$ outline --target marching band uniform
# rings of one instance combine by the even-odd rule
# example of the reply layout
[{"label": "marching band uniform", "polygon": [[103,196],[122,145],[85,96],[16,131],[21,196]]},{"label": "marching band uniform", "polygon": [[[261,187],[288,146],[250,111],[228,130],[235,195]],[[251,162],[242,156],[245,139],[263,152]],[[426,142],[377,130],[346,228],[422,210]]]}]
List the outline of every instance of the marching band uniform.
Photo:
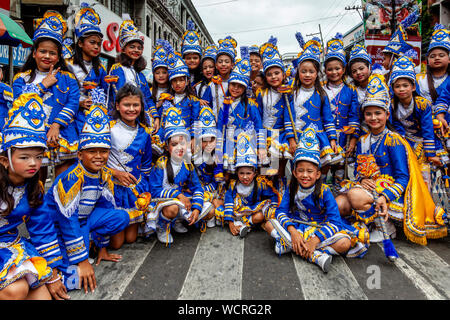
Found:
[{"label": "marching band uniform", "polygon": [[[144,74],[141,72],[137,73],[133,66],[129,67],[126,67],[119,63],[117,63],[112,66],[107,78],[109,82],[109,95],[108,106],[109,110],[113,109],[115,105],[116,94],[121,87],[126,83],[130,83],[138,87],[142,91],[144,98],[145,110],[149,120],[149,123],[154,123],[150,120],[160,117],[158,113],[154,102],[153,101],[150,89]],[[121,48],[124,48],[129,42],[137,41],[144,45],[142,38],[139,35],[139,30],[134,25],[133,20],[125,20],[121,25],[119,32],[119,43]]]},{"label": "marching band uniform", "polygon": [[[224,99],[228,91],[228,83],[229,79],[221,79],[221,83],[216,83],[212,80],[203,94],[202,99],[208,102],[208,105],[212,108],[217,120],[220,109],[222,107]],[[216,54],[216,58],[223,54],[229,55],[234,64],[236,57],[236,50],[237,44],[236,40],[229,36],[224,39],[219,40],[219,47]]]},{"label": "marching band uniform", "polygon": [[127,211],[130,217],[130,224],[139,223],[144,220],[144,213],[136,205],[138,195],[148,191],[148,179],[151,168],[152,154],[152,146],[151,129],[144,125],[139,123],[134,127],[130,127],[120,119],[110,121],[111,131],[111,148],[110,155],[108,159],[108,168],[115,169],[121,171],[125,168],[126,172],[130,173],[137,179],[137,183],[131,187],[121,185],[120,182],[113,179],[115,189],[114,193],[116,208]]},{"label": "marching band uniform", "polygon": [[[331,162],[334,152],[331,147],[329,141],[337,138],[336,130],[332,113],[331,114],[330,100],[326,97],[321,97],[319,93],[315,87],[308,89],[301,87],[298,90],[293,92],[289,97],[289,108],[285,108],[284,113],[284,127],[286,131],[286,139],[295,138],[293,127],[295,125],[298,139],[302,131],[312,123],[317,127],[316,134],[318,138],[321,152],[320,156],[322,166]],[[313,60],[320,63],[319,55],[321,51],[321,46],[319,40],[315,38],[306,43],[302,53],[295,63],[297,67],[304,61],[309,60]],[[342,154],[332,160],[338,162],[342,160]]]},{"label": "marching band uniform", "polygon": [[[83,101],[89,97],[90,90],[96,87],[101,87],[106,93],[108,89],[108,85],[104,79],[107,73],[105,68],[101,63],[98,70],[94,70],[92,62],[83,61],[84,66],[87,71],[87,74],[80,65],[74,64],[73,57],[71,57],[65,61],[69,69],[75,76],[78,82],[80,93],[80,101]],[[92,35],[97,35],[102,39],[103,35],[99,26],[101,22],[101,18],[96,11],[85,3],[82,3],[81,10],[75,15],[75,34],[78,39]],[[80,108],[77,113],[75,118],[77,123],[77,130],[80,133],[85,121],[88,110],[84,110]]]},{"label": "marching band uniform", "polygon": [[[56,151],[57,155],[55,162],[76,158],[76,153],[78,146],[78,134],[74,117],[78,111],[80,94],[78,84],[75,77],[72,73],[65,71],[59,71],[56,75],[57,83],[47,89],[41,82],[48,74],[35,69],[36,76],[32,83],[37,85],[40,90],[40,95],[43,100],[46,117],[46,125],[47,131],[51,124],[56,123],[60,124],[60,134]],[[52,11],[47,11],[42,19],[37,20],[38,26],[34,33],[33,42],[40,38],[47,38],[52,39],[62,44],[64,35],[67,30],[66,23],[60,14]],[[22,94],[23,89],[30,79],[31,70],[19,73],[14,77],[12,87],[15,100]],[[44,159],[43,166],[48,165],[48,159]]]},{"label": "marching band uniform", "polygon": [[[220,109],[218,118],[219,142],[219,148],[224,151],[223,169],[234,173],[235,156],[234,152],[237,140],[237,136],[241,130],[243,130],[251,123],[254,127],[257,133],[257,149],[265,149],[266,145],[261,118],[256,102],[253,99],[249,98],[246,106],[242,101],[240,97],[234,100],[227,98],[224,100],[223,107]],[[229,83],[237,83],[242,85],[247,88],[250,81],[250,74],[251,68],[249,58],[248,47],[241,47],[241,55],[242,59],[238,60],[230,76]]]},{"label": "marching band uniform", "polygon": [[7,84],[2,82],[0,82],[0,132],[1,132],[8,119],[8,113],[11,108],[13,100],[13,95],[11,87]]},{"label": "marching band uniform", "polygon": [[[13,210],[7,215],[3,215],[3,211],[7,208],[7,204],[0,201],[0,241],[0,291],[17,280],[25,278],[32,290],[46,283],[52,276],[52,268],[59,268],[61,264],[61,254],[54,226],[48,212],[31,208],[28,201],[28,188],[26,184],[22,186],[8,186],[8,193],[14,198]],[[27,85],[20,96],[15,100],[12,108],[9,113],[10,117],[5,126],[3,134],[4,140],[0,147],[0,153],[7,151],[9,153],[12,148],[31,148],[36,147],[47,148],[47,140],[45,128],[45,114],[42,100],[39,94],[39,89],[33,85]],[[28,239],[20,235],[18,227],[24,222],[30,237]],[[40,188],[44,189],[41,183]],[[14,170],[11,164],[10,168]]]},{"label": "marching band uniform", "polygon": [[[215,65],[216,60],[217,52],[218,49],[216,45],[210,45],[212,46],[208,46],[205,48],[203,56],[201,60],[201,66],[206,59],[211,59]],[[197,94],[197,97],[203,97],[210,83],[211,82],[201,81],[194,85],[195,90]]]},{"label": "marching band uniform", "polygon": [[[420,162],[425,163],[424,157],[434,157],[436,154],[435,148],[433,123],[431,102],[420,96],[414,96],[409,106],[403,106],[399,101],[398,109],[391,113],[391,122],[399,134],[405,137],[415,152]],[[391,88],[397,79],[404,78],[408,79],[414,82],[416,78],[412,59],[404,55],[394,61],[393,67],[389,83]],[[394,106],[394,101],[392,101],[392,106]]]},{"label": "marching band uniform", "polygon": [[[295,204],[294,208],[290,208],[290,193],[289,188],[285,191],[280,205],[277,209],[275,218],[270,220],[274,229],[271,234],[276,239],[275,248],[275,252],[280,255],[291,251],[290,243],[291,238],[287,228],[292,225],[300,232],[305,241],[314,236],[319,238],[320,242],[313,254],[312,258],[307,260],[321,267],[324,272],[327,272],[332,259],[331,255],[338,253],[330,246],[343,238],[351,239],[345,230],[340,215],[338,207],[330,188],[326,185],[322,184],[320,193],[318,199],[314,199],[315,185],[309,189],[303,189],[300,185],[295,196]],[[294,166],[299,161],[308,161],[314,163],[320,168],[320,150],[318,137],[315,133],[314,124],[307,127],[299,138],[299,142],[295,153],[294,162]],[[314,224],[314,226],[308,225],[293,221],[292,219]]]},{"label": "marching band uniform", "polygon": [[[182,193],[188,197],[192,196],[191,205],[191,210],[199,209],[200,213],[197,223],[212,209],[212,204],[204,200],[204,191],[194,166],[184,160],[177,162],[170,155],[160,157],[151,171],[149,179],[150,192],[152,197],[160,200],[154,203],[147,213],[146,222],[143,232],[146,235],[150,235],[156,231],[158,240],[167,245],[173,243],[173,238],[170,232],[172,228],[177,232],[182,233],[187,232],[187,229],[182,225],[181,220],[188,220],[191,214],[185,208],[184,204],[176,198]],[[167,109],[167,116],[165,120],[164,135],[164,140],[167,144],[169,138],[181,135],[185,137],[187,144],[190,140],[190,134],[186,129],[182,119],[181,112],[178,108],[172,106]],[[178,216],[171,220],[165,217],[162,212],[163,208],[172,205],[176,205],[179,207]],[[173,183],[169,183],[167,168],[169,161],[173,170]]]},{"label": "marching band uniform", "polygon": [[[268,151],[272,156],[280,158],[292,159],[292,155],[288,152],[289,148],[287,133],[285,127],[287,104],[286,94],[283,94],[272,88],[258,90],[256,94],[256,102],[258,106],[264,129],[267,129],[267,146],[270,146]],[[277,39],[272,37],[271,39],[260,48],[260,55],[262,56],[263,70],[264,74],[270,68],[275,66],[281,68],[284,72],[284,66],[276,45],[277,43]]]},{"label": "marching band uniform", "polygon": [[[39,210],[51,212],[58,234],[59,243],[63,256],[61,269],[67,290],[80,288],[76,281],[77,268],[73,266],[89,258],[90,239],[99,248],[108,247],[110,236],[117,234],[129,225],[130,218],[126,211],[116,209],[113,180],[110,168],[104,167],[98,172],[94,173],[86,170],[81,161],[70,167],[57,178],[44,197],[44,203]],[[92,90],[93,103],[80,136],[79,151],[91,148],[111,148],[111,140],[110,127],[106,107],[106,95],[105,95],[100,88]]]},{"label": "marching band uniform", "polygon": [[[181,54],[184,60],[185,55],[190,53],[194,53],[198,54],[201,61],[203,52],[201,45],[201,40],[199,34],[195,30],[195,23],[191,20],[187,21],[186,31],[183,35],[181,41]],[[188,77],[193,88],[197,85],[194,73]]]},{"label": "marching band uniform", "polygon": [[[239,227],[239,233],[240,237],[244,237],[250,230],[253,225],[252,216],[261,211],[267,221],[274,217],[276,208],[281,200],[281,196],[270,181],[265,176],[256,176],[253,182],[248,186],[243,185],[239,180],[232,179],[225,194],[224,213],[223,219],[229,223],[233,223]],[[240,133],[237,138],[236,155],[236,171],[240,167],[252,167],[257,171],[257,161],[255,137],[254,129],[250,126]]]},{"label": "marching band uniform", "polygon": [[[385,197],[388,203],[388,213],[390,218],[403,223],[403,229],[408,239],[416,243],[425,245],[428,238],[440,238],[447,234],[446,228],[443,224],[444,210],[436,206],[424,182],[416,156],[408,143],[397,133],[393,132],[386,128],[382,133],[375,135],[369,133],[361,137],[357,145],[356,157],[360,159],[369,155],[373,155],[380,173],[380,178],[376,180],[376,193]],[[389,90],[381,75],[372,75],[369,82],[365,101],[362,106],[362,110],[368,106],[377,106],[387,111],[389,110]],[[366,224],[375,220],[375,201],[373,206],[365,212],[356,212],[356,218]],[[380,230],[376,230],[370,234],[370,242],[377,242],[383,240]],[[361,165],[355,168],[355,177],[357,182],[367,175],[361,170],[365,167]],[[390,234],[395,234],[395,229],[389,220],[386,225]]]},{"label": "marching band uniform", "polygon": [[[338,138],[336,143],[345,151],[348,136],[346,132],[347,130],[351,131],[348,134],[356,137],[359,136],[359,124],[358,111],[359,107],[358,100],[358,95],[355,87],[347,84],[344,81],[341,85],[337,86],[326,84],[323,87],[329,98],[331,108],[331,112],[333,116]],[[328,51],[324,61],[331,59],[337,59],[343,63],[343,67],[346,68],[346,58],[343,46],[342,37],[338,34],[334,39],[330,40],[327,44]]]}]

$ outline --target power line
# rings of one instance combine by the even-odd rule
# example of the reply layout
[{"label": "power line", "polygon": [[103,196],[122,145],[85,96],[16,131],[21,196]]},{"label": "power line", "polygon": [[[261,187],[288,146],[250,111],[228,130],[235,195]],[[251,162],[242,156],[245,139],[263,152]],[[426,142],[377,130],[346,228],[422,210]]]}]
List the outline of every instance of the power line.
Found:
[{"label": "power line", "polygon": [[212,3],[208,4],[198,5],[194,6],[197,8],[202,7],[206,7],[218,5],[224,4],[232,2],[236,2],[239,0],[228,0],[230,1],[225,1]]},{"label": "power line", "polygon": [[302,22],[284,25],[267,27],[254,29],[250,29],[232,32],[230,31],[223,33],[211,33],[211,35],[235,34],[245,33],[259,31],[265,30],[276,29],[293,26],[303,24],[309,23],[331,19],[344,16],[346,13],[344,14],[327,17],[323,17],[316,19]]}]

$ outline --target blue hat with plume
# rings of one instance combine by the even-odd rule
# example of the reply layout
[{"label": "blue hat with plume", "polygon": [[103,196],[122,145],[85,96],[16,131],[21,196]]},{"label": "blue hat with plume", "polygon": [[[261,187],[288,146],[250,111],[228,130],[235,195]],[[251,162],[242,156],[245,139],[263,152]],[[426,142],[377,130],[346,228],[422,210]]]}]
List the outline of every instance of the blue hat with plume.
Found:
[{"label": "blue hat with plume", "polygon": [[41,38],[47,38],[52,39],[56,41],[62,45],[64,36],[67,31],[67,24],[65,20],[61,14],[53,10],[49,10],[44,14],[43,18],[35,19],[34,22],[34,26],[35,30],[33,36],[33,42]]},{"label": "blue hat with plume", "polygon": [[199,139],[211,137],[217,137],[217,133],[216,120],[212,109],[208,106],[203,106],[199,114],[199,119],[197,127],[199,135]]},{"label": "blue hat with plume", "polygon": [[249,48],[249,54],[255,54],[259,56],[260,56],[260,47],[257,45],[251,45]]},{"label": "blue hat with plume", "polygon": [[183,58],[185,54],[192,53],[196,53],[200,55],[201,58],[202,54],[202,51],[201,42],[199,34],[195,31],[195,25],[193,21],[188,19],[187,24],[186,32],[183,34],[182,38],[181,51]]},{"label": "blue hat with plume", "polygon": [[360,44],[357,44],[353,46],[350,52],[349,61],[348,63],[350,64],[352,62],[356,59],[362,59],[366,61],[371,65],[372,61],[372,60],[365,47],[366,46],[364,46]]},{"label": "blue hat with plume", "polygon": [[163,112],[165,116],[164,119],[164,139],[166,142],[172,137],[177,135],[181,135],[186,137],[186,139],[190,139],[190,135],[186,128],[185,122],[182,117],[180,109],[174,106],[168,101],[167,104],[162,106],[165,110]]},{"label": "blue hat with plume", "polygon": [[294,165],[299,161],[307,161],[315,164],[320,168],[320,147],[316,132],[318,129],[314,124],[310,124],[302,133],[297,146],[294,156]]},{"label": "blue hat with plume", "polygon": [[167,70],[168,68],[167,57],[166,46],[167,48],[166,40],[164,40],[160,39],[156,41],[156,47],[154,51],[153,50],[152,63],[152,69],[154,72],[157,68],[161,67],[165,67]]},{"label": "blue hat with plume", "polygon": [[366,95],[363,102],[361,106],[361,110],[364,110],[364,108],[371,106],[379,107],[383,109],[387,112],[389,112],[390,102],[390,98],[389,89],[385,82],[384,76],[380,74],[373,73],[369,78],[368,85],[366,91]]},{"label": "blue hat with plume", "polygon": [[12,147],[17,148],[21,148],[38,147],[47,148],[47,138],[45,124],[47,119],[43,106],[43,102],[41,97],[39,88],[34,84],[26,84],[20,96],[13,102],[13,106],[8,113],[8,120],[3,128],[2,137],[2,143],[0,146],[0,152],[4,152]]},{"label": "blue hat with plume", "polygon": [[135,26],[133,21],[129,15],[130,14],[123,14],[123,18],[124,20],[121,25],[119,31],[119,43],[121,48],[124,48],[128,43],[136,41],[140,42],[143,46],[144,40],[143,36],[141,36],[137,27]]},{"label": "blue hat with plume", "polygon": [[211,46],[207,46],[204,50],[203,57],[202,56],[202,61],[208,58],[212,59],[212,60],[216,61],[217,51],[218,49],[216,45],[209,45]]},{"label": "blue hat with plume", "polygon": [[317,62],[320,63],[320,55],[322,52],[322,47],[320,39],[316,37],[315,37],[308,41],[307,41],[303,49],[303,51],[298,59],[298,65],[307,60],[312,60]]},{"label": "blue hat with plume", "polygon": [[415,10],[409,14],[400,24],[396,31],[394,32],[385,48],[384,47],[383,52],[387,53],[391,53],[397,55],[404,53],[412,48],[412,46],[406,42],[407,36],[406,29],[412,26],[416,22],[419,17],[418,10]]},{"label": "blue hat with plume", "polygon": [[175,78],[185,76],[189,78],[190,74],[189,69],[185,62],[179,53],[174,51],[173,47],[171,46],[169,42],[165,41],[165,48],[167,56],[167,60],[169,77],[169,81],[170,81]]},{"label": "blue hat with plume", "polygon": [[230,83],[232,82],[241,84],[246,87],[248,87],[250,82],[250,71],[251,73],[250,57],[248,47],[244,46],[240,48],[241,58],[236,63],[230,75],[229,82]]},{"label": "blue hat with plume", "polygon": [[83,2],[80,9],[75,16],[74,20],[75,28],[75,34],[78,39],[89,34],[94,34],[99,35],[102,39],[103,35],[100,28],[101,19],[97,12],[87,3]]},{"label": "blue hat with plume", "polygon": [[219,47],[217,51],[217,56],[218,56],[222,54],[226,54],[230,56],[231,57],[233,62],[234,62],[236,57],[237,52],[236,54],[237,41],[233,38],[230,36],[225,37],[225,38],[218,41],[219,45]]},{"label": "blue hat with plume", "polygon": [[344,67],[346,66],[346,54],[344,48],[343,38],[342,34],[338,33],[337,33],[334,38],[328,41],[327,44],[327,52],[325,58],[325,62],[329,60],[334,58],[337,59],[343,63]]},{"label": "blue hat with plume", "polygon": [[391,75],[389,81],[389,85],[394,85],[395,81],[401,78],[405,78],[410,79],[414,84],[416,80],[415,65],[413,61],[414,57],[418,55],[413,48],[401,56],[394,61],[392,68]]},{"label": "blue hat with plume", "polygon": [[436,24],[434,27],[434,31],[433,31],[428,51],[428,53],[432,50],[436,48],[442,48],[450,52],[450,32],[441,24]]},{"label": "blue hat with plume", "polygon": [[91,148],[102,148],[111,149],[111,136],[109,119],[107,115],[106,98],[106,94],[102,88],[97,87],[91,90],[90,94],[92,98],[92,104],[90,108],[83,127],[79,137],[79,151]]},{"label": "blue hat with plume", "polygon": [[260,53],[262,60],[264,74],[270,68],[275,66],[280,67],[284,72],[284,64],[282,60],[282,58],[278,50],[277,45],[277,38],[271,36],[267,43],[263,44],[260,49]]}]

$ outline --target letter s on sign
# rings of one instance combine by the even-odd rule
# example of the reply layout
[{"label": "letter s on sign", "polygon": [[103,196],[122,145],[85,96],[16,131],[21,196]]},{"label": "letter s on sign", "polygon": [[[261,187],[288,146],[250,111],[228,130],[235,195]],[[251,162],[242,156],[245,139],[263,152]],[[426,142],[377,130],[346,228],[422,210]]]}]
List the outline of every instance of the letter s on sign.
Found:
[{"label": "letter s on sign", "polygon": [[109,52],[113,50],[115,46],[116,48],[116,49],[119,53],[118,46],[118,40],[115,33],[119,28],[119,26],[117,23],[113,22],[107,26],[106,32],[109,40],[105,40],[103,43],[103,47],[105,51]]}]

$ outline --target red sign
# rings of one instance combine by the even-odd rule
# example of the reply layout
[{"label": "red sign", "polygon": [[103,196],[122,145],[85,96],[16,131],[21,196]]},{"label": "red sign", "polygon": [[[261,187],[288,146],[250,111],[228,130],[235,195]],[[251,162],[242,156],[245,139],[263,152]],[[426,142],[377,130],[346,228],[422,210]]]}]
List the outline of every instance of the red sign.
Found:
[{"label": "red sign", "polygon": [[107,26],[106,33],[107,38],[103,42],[103,48],[106,52],[110,52],[115,48],[117,53],[121,52],[121,49],[119,44],[119,40],[116,34],[116,33],[119,29],[119,27],[118,23],[113,22]]}]

